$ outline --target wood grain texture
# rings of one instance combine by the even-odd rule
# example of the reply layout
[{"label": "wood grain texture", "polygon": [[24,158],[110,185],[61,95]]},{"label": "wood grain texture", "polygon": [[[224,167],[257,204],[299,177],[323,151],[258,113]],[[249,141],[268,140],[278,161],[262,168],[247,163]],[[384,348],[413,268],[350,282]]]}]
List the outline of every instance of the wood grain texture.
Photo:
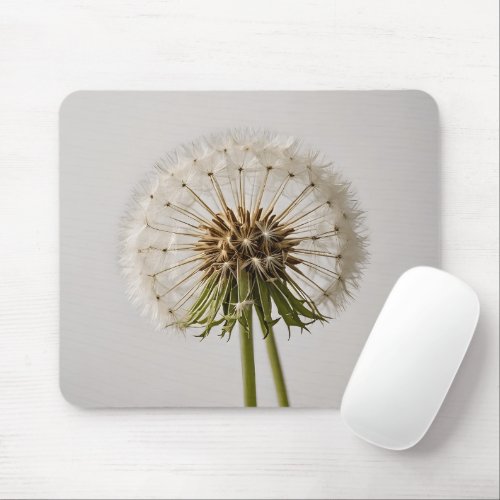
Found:
[{"label": "wood grain texture", "polygon": [[[366,0],[255,1],[242,3],[226,1],[68,1],[4,0],[0,5],[0,218],[2,241],[0,248],[0,498],[498,498],[498,8],[496,0],[467,1],[373,2]],[[359,441],[344,428],[337,411],[251,412],[192,410],[82,411],[63,401],[58,389],[57,180],[57,125],[59,104],[67,93],[79,89],[238,89],[421,88],[435,97],[440,107],[443,133],[442,207],[443,239],[443,267],[468,281],[479,293],[483,312],[476,335],[456,380],[432,429],[417,447],[405,453],[386,452]]]}]

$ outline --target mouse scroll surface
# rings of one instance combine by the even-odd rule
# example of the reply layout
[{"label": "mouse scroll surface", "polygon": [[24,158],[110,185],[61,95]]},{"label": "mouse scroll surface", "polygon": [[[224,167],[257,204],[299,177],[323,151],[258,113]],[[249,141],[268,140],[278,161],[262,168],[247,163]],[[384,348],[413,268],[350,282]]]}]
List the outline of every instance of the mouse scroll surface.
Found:
[{"label": "mouse scroll surface", "polygon": [[425,434],[435,417],[446,395],[469,345],[479,316],[479,304],[476,293],[461,280],[443,271],[429,267],[415,267],[404,273],[395,284],[374,326],[357,363],[343,397],[341,409],[342,418],[355,434],[371,443],[388,449],[401,450],[415,445]]}]

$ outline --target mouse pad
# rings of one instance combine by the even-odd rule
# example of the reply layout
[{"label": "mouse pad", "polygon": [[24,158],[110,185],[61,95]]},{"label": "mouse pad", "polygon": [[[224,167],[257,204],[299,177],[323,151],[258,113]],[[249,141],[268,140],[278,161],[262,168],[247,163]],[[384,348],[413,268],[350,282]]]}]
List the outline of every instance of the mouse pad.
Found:
[{"label": "mouse pad", "polygon": [[67,96],[60,108],[60,386],[65,399],[81,407],[287,407],[338,408],[351,372],[388,293],[402,271],[416,265],[440,266],[440,151],[438,110],[431,96],[419,91],[302,91],[142,92],[80,91]]}]

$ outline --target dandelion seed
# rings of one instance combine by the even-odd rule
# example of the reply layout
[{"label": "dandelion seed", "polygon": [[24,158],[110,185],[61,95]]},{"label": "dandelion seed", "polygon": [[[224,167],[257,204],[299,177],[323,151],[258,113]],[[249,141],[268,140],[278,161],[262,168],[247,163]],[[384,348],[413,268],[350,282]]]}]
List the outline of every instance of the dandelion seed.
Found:
[{"label": "dandelion seed", "polygon": [[242,316],[243,312],[253,305],[253,301],[249,300],[245,300],[241,302],[236,302],[234,305],[235,313],[238,318]]}]

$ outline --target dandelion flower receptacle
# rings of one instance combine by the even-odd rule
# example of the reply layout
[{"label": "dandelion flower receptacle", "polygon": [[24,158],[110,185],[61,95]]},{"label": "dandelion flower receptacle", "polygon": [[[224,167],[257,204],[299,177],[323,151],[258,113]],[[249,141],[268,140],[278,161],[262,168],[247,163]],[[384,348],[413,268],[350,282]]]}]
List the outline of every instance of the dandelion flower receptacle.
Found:
[{"label": "dandelion flower receptacle", "polygon": [[343,307],[357,285],[366,259],[366,244],[362,224],[362,214],[352,196],[350,187],[318,153],[303,149],[298,140],[272,133],[237,130],[200,139],[182,147],[158,161],[154,172],[136,190],[126,216],[122,237],[121,260],[130,298],[158,328],[198,329],[197,336],[203,339],[215,330],[220,337],[230,339],[237,323],[239,328],[245,406],[257,406],[253,344],[253,314],[257,319],[265,340],[280,406],[288,406],[288,396],[273,329],[277,321],[284,321],[290,335],[292,326],[305,331],[315,321],[325,322]]}]

